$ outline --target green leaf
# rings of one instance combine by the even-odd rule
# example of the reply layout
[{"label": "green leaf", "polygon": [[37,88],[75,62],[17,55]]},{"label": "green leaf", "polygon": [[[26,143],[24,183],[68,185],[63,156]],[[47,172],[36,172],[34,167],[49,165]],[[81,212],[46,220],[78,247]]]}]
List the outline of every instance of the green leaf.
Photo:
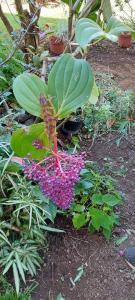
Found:
[{"label": "green leaf", "polygon": [[111,238],[111,232],[112,234],[111,228],[109,229],[105,229],[104,227],[103,232],[103,234],[107,241],[108,240]]},{"label": "green leaf", "polygon": [[53,222],[54,222],[57,212],[57,207],[50,199],[48,204],[44,204],[46,205],[44,206],[46,213],[47,211],[49,215],[48,219],[49,219]]},{"label": "green leaf", "polygon": [[104,195],[102,197],[103,204],[104,203],[108,204],[108,206],[112,206],[112,207],[121,203],[121,199],[118,197],[114,195],[108,194]]},{"label": "green leaf", "polygon": [[66,231],[59,229],[48,226],[44,225],[41,225],[40,228],[45,230],[48,231],[58,233],[63,233]]},{"label": "green leaf", "polygon": [[19,275],[18,272],[17,267],[15,261],[13,264],[13,273],[15,285],[16,290],[17,294],[19,293],[20,283]]},{"label": "green leaf", "polygon": [[83,265],[81,266],[76,270],[78,271],[76,276],[74,280],[74,283],[78,282],[78,280],[79,282],[81,278],[84,274],[84,266]]},{"label": "green leaf", "polygon": [[101,226],[102,227],[105,229],[110,230],[111,227],[112,229],[113,222],[111,216],[110,216],[104,212],[102,210],[91,207],[89,210],[90,216],[91,216],[92,224],[96,230],[99,230]]},{"label": "green leaf", "polygon": [[77,108],[85,104],[89,99],[93,88],[94,80],[91,68],[89,64],[85,60],[81,59],[77,59],[73,58],[71,54],[63,54],[57,61],[53,67],[49,75],[48,84],[48,95],[53,96],[53,103],[55,110],[57,114],[60,119],[67,117],[70,113],[76,111]]},{"label": "green leaf", "polygon": [[104,196],[100,193],[98,194],[93,194],[92,197],[92,204],[95,205],[102,205],[103,203],[102,196]]},{"label": "green leaf", "polygon": [[95,80],[94,79],[94,83],[91,95],[89,101],[89,103],[95,105],[97,103],[99,96],[99,90],[96,84]]},{"label": "green leaf", "polygon": [[109,37],[109,39],[113,41],[113,38],[111,39],[110,36],[119,36],[120,34],[120,33],[129,31],[127,32],[130,32],[135,31],[132,28],[127,25],[123,23],[119,20],[113,16],[109,19],[106,29],[106,33],[110,34],[109,35],[108,39]]},{"label": "green leaf", "polygon": [[128,234],[125,234],[125,235],[116,240],[115,243],[118,247],[119,246],[129,238]]},{"label": "green leaf", "polygon": [[25,129],[21,128],[17,129],[13,134],[11,138],[11,147],[15,154],[21,157],[26,157],[29,153],[33,159],[41,160],[44,157],[46,153],[46,149],[42,149],[38,150],[31,144],[37,139],[41,141],[40,142],[46,147],[49,145],[47,135],[45,134],[44,123],[40,123],[38,124],[34,124]]},{"label": "green leaf", "polygon": [[45,84],[38,76],[29,74],[28,73],[24,73],[16,77],[16,78],[13,83],[13,91],[16,98],[16,99],[22,108],[31,114],[35,116],[41,116],[41,107],[39,101],[40,94],[41,95],[46,96],[47,94],[47,87]]},{"label": "green leaf", "polygon": [[81,180],[81,182],[83,189],[88,190],[93,187],[93,183],[92,185],[91,181],[86,180],[88,181],[85,180]]},{"label": "green leaf", "polygon": [[74,227],[77,229],[79,229],[84,226],[87,222],[86,218],[86,214],[85,213],[77,214],[78,213],[74,214],[73,219],[72,219]]},{"label": "green leaf", "polygon": [[24,271],[22,265],[22,263],[17,252],[15,252],[16,263],[20,274],[24,282],[25,282],[25,276]]},{"label": "green leaf", "polygon": [[3,275],[5,275],[8,271],[12,265],[13,264],[13,260],[10,260],[6,265],[3,271]]},{"label": "green leaf", "polygon": [[57,296],[56,300],[66,300],[62,295],[61,293]]},{"label": "green leaf", "polygon": [[95,22],[92,20],[85,18],[80,19],[76,24],[75,33],[77,43],[83,48],[84,48],[90,43],[95,40],[97,40],[106,39],[106,38],[114,42],[116,42],[118,39],[119,34],[122,32],[129,31],[133,31],[130,27],[124,24],[120,21],[115,18],[116,17],[111,17],[106,27],[105,31]]},{"label": "green leaf", "polygon": [[80,204],[77,204],[75,201],[73,204],[72,202],[71,210],[75,212],[80,212],[78,213],[84,212],[85,208],[85,206]]},{"label": "green leaf", "polygon": [[[77,7],[75,11],[75,13],[78,13],[82,4],[83,0],[81,0]],[[62,0],[62,2],[63,2],[69,6],[71,2],[69,1],[71,0]],[[72,5],[74,5],[76,1],[77,0],[72,0]]]}]

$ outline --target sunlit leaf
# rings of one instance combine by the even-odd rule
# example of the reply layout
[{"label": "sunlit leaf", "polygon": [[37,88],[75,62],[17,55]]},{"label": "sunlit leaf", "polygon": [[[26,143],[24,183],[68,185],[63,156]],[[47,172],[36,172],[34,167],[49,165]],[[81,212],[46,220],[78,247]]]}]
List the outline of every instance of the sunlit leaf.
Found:
[{"label": "sunlit leaf", "polygon": [[21,107],[25,110],[31,114],[35,116],[40,116],[41,114],[41,107],[39,101],[39,99],[40,95],[45,96],[46,96],[47,92],[47,87],[45,84],[38,76],[29,74],[28,73],[24,73],[16,77],[16,78],[13,83],[13,91],[16,98]]},{"label": "sunlit leaf", "polygon": [[65,54],[57,60],[49,75],[48,84],[48,94],[53,97],[53,103],[57,116],[62,119],[67,116],[72,112],[76,111],[77,108],[85,104],[89,99],[93,88],[94,80],[91,68],[89,64],[85,60],[81,59],[77,59],[73,58],[71,54]]},{"label": "sunlit leaf", "polygon": [[124,24],[120,21],[116,19],[116,18],[112,16],[109,20],[105,30],[104,30],[94,21],[87,18],[83,18],[78,21],[76,25],[75,34],[77,43],[83,48],[84,48],[90,43],[95,40],[108,39],[114,42],[118,41],[118,37],[122,32],[133,31],[130,27]]},{"label": "sunlit leaf", "polygon": [[[45,135],[44,123],[40,123],[38,124],[34,124],[26,128],[20,128],[15,131],[12,136],[11,141],[11,147],[15,154],[21,157],[25,157],[30,154],[31,157],[38,160],[42,159],[45,156],[46,152],[46,147],[48,147],[48,139],[46,133]],[[42,149],[36,149],[34,145],[33,147],[33,142],[38,139],[43,145],[45,147]]]}]

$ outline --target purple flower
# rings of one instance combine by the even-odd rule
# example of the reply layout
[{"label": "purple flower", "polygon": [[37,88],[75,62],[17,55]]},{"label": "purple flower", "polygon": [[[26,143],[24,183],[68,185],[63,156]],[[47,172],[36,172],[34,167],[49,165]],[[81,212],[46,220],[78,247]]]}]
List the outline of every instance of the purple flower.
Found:
[{"label": "purple flower", "polygon": [[37,182],[41,188],[42,192],[47,196],[58,206],[65,209],[69,208],[71,203],[74,198],[74,188],[75,184],[79,181],[79,175],[81,170],[84,166],[84,153],[80,155],[75,154],[71,155],[64,152],[58,152],[58,154],[56,157],[55,155],[45,158],[42,163],[36,163],[33,161],[29,164],[25,163],[24,168],[24,172],[28,178]]}]

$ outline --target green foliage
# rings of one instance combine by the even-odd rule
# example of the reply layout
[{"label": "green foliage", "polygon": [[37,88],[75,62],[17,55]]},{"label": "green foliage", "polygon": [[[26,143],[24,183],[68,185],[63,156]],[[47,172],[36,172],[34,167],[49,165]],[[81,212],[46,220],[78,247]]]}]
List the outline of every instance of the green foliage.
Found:
[{"label": "green foliage", "polygon": [[4,270],[3,271],[3,275],[4,275],[11,269],[12,269],[15,285],[17,294],[19,293],[20,285],[20,278],[22,279],[24,283],[26,282],[25,273],[31,274],[31,276],[35,276],[37,272],[37,268],[40,268],[40,265],[42,261],[38,254],[37,250],[38,250],[37,244],[35,243],[31,240],[24,240],[22,239],[18,241],[16,239],[12,244],[8,243],[1,243],[1,246],[3,246],[3,249],[1,249],[0,254],[0,263]]},{"label": "green foliage", "polygon": [[45,84],[38,76],[29,74],[28,73],[24,73],[15,78],[13,85],[13,91],[17,101],[22,107],[24,109],[31,114],[37,116],[41,116],[41,107],[39,101],[39,99],[40,95],[45,96],[46,96],[47,92],[47,88]]},{"label": "green foliage", "polygon": [[13,85],[13,88],[15,96],[20,105],[27,111],[32,114],[37,116],[41,116],[41,107],[39,101],[39,96],[43,95],[53,100],[52,103],[53,104],[56,116],[60,119],[67,117],[70,113],[76,111],[76,109],[86,103],[90,97],[94,81],[91,68],[87,62],[81,59],[77,59],[73,58],[70,54],[65,54],[57,60],[50,72],[48,80],[48,86],[46,87],[45,83],[35,75],[23,74],[16,78]]},{"label": "green foliage", "polygon": [[84,110],[84,122],[85,128],[87,128],[90,133],[96,132],[96,134],[113,129],[117,129],[123,133],[125,132],[125,128],[129,126],[129,119],[131,119],[130,126],[132,123],[132,116],[134,116],[135,108],[135,96],[134,92],[129,90],[125,91],[118,87],[111,74],[98,73],[96,76],[96,82],[98,86],[100,93],[99,100],[96,105],[92,105],[86,104]]},{"label": "green foliage", "polygon": [[85,18],[80,19],[77,23],[76,25],[75,34],[77,43],[83,48],[85,48],[87,45],[95,40],[109,39],[110,40],[113,42],[116,42],[120,33],[126,31],[133,31],[128,25],[124,25],[121,21],[117,20],[115,17],[111,17],[108,22],[104,31],[98,24],[92,20]]},{"label": "green foliage", "polygon": [[88,230],[92,232],[97,231],[102,231],[104,236],[108,240],[111,236],[112,230],[115,224],[118,224],[118,217],[114,210],[117,205],[121,204],[121,198],[119,194],[115,190],[113,182],[108,176],[101,176],[99,172],[92,169],[89,164],[88,169],[81,170],[81,178],[80,182],[76,185],[75,190],[76,197],[75,198],[76,202],[73,203],[70,212],[73,217],[73,224],[76,229],[79,229],[86,225],[88,226]]},{"label": "green foliage", "polygon": [[[48,138],[45,132],[45,125],[44,123],[40,123],[38,124],[34,124],[28,127],[24,128],[17,129],[13,134],[11,140],[11,147],[15,154],[21,157],[26,157],[30,154],[33,159],[40,160],[44,158],[46,153],[46,148],[49,144]],[[42,144],[45,147],[42,149],[37,150],[33,145],[33,143],[35,140],[39,140]]]},{"label": "green foliage", "polygon": [[[23,55],[21,51],[17,51],[15,55],[5,64],[1,67],[0,72],[0,90],[3,91],[11,85],[15,77],[24,71],[23,62]],[[0,41],[0,62],[4,61],[7,57],[8,56],[10,47],[9,44],[11,44],[10,40],[6,41]]]},{"label": "green foliage", "polygon": [[0,295],[0,300],[33,300],[29,295],[23,294],[16,295],[15,293],[7,293],[4,295]]},{"label": "green foliage", "polygon": [[[7,274],[12,269],[16,290],[16,292],[19,293],[20,285],[20,279],[25,283],[27,274],[30,274],[31,276],[35,276],[38,268],[40,268],[41,261],[38,251],[40,245],[47,247],[46,242],[46,231],[57,232],[62,232],[62,231],[47,225],[48,221],[54,222],[57,213],[57,209],[55,205],[45,197],[37,186],[28,181],[23,177],[18,174],[13,178],[11,172],[10,178],[12,185],[9,186],[8,193],[8,198],[1,198],[0,205],[1,218],[0,227],[0,263],[3,269],[3,275]],[[9,175],[8,170],[5,170],[5,174]]]}]

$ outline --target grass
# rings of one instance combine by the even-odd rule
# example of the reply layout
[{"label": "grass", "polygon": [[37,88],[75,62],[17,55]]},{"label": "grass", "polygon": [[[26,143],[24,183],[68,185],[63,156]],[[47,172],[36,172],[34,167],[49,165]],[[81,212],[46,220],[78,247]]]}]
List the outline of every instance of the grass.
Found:
[{"label": "grass", "polygon": [[[60,24],[61,26],[67,21],[64,19],[57,18],[53,18],[49,17],[51,18],[40,17],[39,21],[39,25],[42,29],[43,28],[45,24],[49,24],[51,27],[55,28],[59,26]],[[20,27],[18,16],[17,18],[17,15],[13,15],[6,13],[6,15],[8,19],[16,32],[17,29],[18,31]],[[0,34],[4,34],[4,36],[6,32],[7,33],[6,27],[5,26],[1,20],[0,18]]]}]

